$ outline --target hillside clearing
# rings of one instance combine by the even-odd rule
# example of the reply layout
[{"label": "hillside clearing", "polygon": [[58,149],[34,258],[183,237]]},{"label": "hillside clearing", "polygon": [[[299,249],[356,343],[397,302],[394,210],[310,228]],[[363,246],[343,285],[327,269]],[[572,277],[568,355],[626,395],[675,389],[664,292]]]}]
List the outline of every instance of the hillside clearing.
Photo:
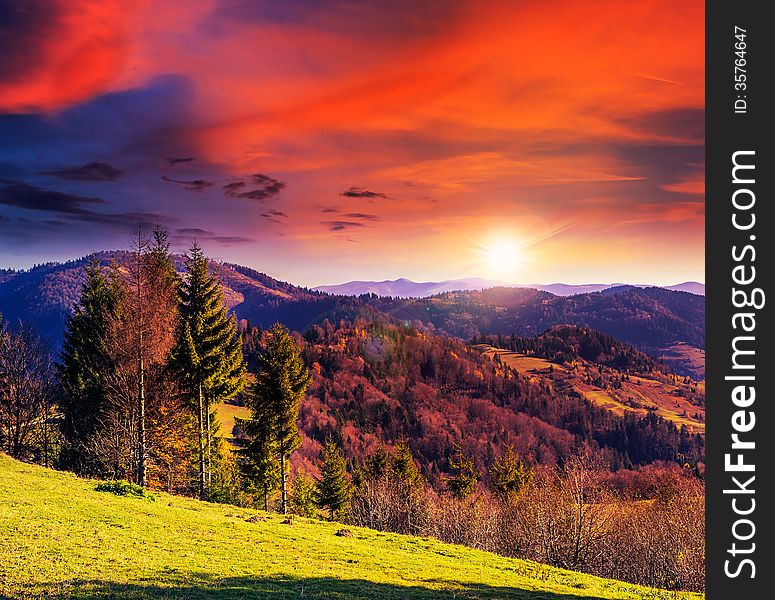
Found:
[{"label": "hillside clearing", "polygon": [[250,417],[250,410],[246,407],[224,402],[217,405],[215,409],[220,426],[219,433],[230,443],[233,439],[233,430],[235,418],[246,419]]},{"label": "hillside clearing", "polygon": [[0,454],[0,595],[16,598],[41,597],[76,598],[256,598],[417,599],[466,598],[536,600],[564,600],[601,598],[687,600],[703,595],[660,591],[508,558],[432,540],[351,527],[353,537],[337,537],[341,525],[297,518],[289,526],[281,516],[158,493],[155,501],[95,491],[96,482],[12,460]]},{"label": "hillside clearing", "polygon": [[[629,381],[622,382],[621,389],[603,389],[582,381],[581,372],[573,372],[565,366],[540,357],[530,356],[482,344],[476,346],[486,355],[491,357],[498,356],[503,363],[524,374],[529,374],[544,379],[552,387],[560,383],[565,384],[591,402],[622,416],[627,410],[644,416],[651,412],[672,422],[678,426],[685,425],[691,433],[705,433],[704,413],[704,406],[695,406],[685,398],[678,395],[678,387],[662,381],[642,376],[632,376]],[[700,415],[699,419],[693,417],[694,414]],[[700,383],[701,389],[704,389],[704,383]]]}]

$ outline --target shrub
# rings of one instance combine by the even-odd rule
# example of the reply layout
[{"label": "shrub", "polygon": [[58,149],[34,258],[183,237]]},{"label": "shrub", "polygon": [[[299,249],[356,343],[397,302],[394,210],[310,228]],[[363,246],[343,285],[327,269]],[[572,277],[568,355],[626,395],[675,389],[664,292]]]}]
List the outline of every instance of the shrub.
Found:
[{"label": "shrub", "polygon": [[118,496],[126,496],[146,499],[151,501],[155,501],[156,497],[139,485],[125,480],[112,480],[99,483],[94,490],[99,491],[112,493]]}]

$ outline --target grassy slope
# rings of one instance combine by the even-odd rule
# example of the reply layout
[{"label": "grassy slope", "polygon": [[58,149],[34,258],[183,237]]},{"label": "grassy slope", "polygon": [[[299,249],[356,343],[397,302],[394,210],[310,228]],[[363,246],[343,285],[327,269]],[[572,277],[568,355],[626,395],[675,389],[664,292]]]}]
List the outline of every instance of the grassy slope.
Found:
[{"label": "grassy slope", "polygon": [[249,408],[226,403],[219,403],[216,408],[217,415],[220,425],[220,430],[219,434],[223,436],[228,440],[232,440],[232,433],[235,417],[244,419],[249,418],[250,414]]},{"label": "grassy slope", "polygon": [[[334,536],[340,525],[297,518],[292,525],[283,524],[280,516],[158,493],[156,502],[94,491],[95,482],[11,460],[0,454],[0,597],[49,597],[258,598],[332,598],[341,599],[490,598],[566,600],[581,598],[645,598],[688,599],[702,596],[655,591],[430,540],[353,528],[353,538]],[[255,523],[245,520],[257,514]]]},{"label": "grassy slope", "polygon": [[[648,413],[647,407],[653,408],[658,415],[680,426],[685,424],[691,433],[704,433],[705,428],[704,417],[705,409],[691,404],[688,400],[677,395],[677,387],[651,378],[633,376],[629,382],[624,382],[619,390],[604,390],[583,382],[579,374],[574,374],[563,366],[543,358],[525,355],[485,345],[478,345],[489,356],[499,355],[501,360],[521,373],[539,376],[551,385],[553,380],[564,380],[570,383],[572,388],[593,403],[621,415],[626,411],[633,411],[643,416]],[[626,398],[633,398],[642,404],[643,408],[634,408],[626,404]],[[696,413],[703,415],[703,420],[697,420],[690,416],[683,417],[684,410],[689,415]],[[555,372],[549,378],[547,371],[551,365]]]}]

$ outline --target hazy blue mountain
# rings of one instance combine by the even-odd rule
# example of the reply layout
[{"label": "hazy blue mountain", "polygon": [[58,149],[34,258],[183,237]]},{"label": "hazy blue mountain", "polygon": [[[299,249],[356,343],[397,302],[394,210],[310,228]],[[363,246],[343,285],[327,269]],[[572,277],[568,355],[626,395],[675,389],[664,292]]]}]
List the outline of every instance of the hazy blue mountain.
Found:
[{"label": "hazy blue mountain", "polygon": [[[569,296],[586,293],[593,293],[623,286],[619,283],[605,284],[566,284],[562,283],[542,284],[512,284],[500,281],[475,278],[454,279],[435,282],[415,282],[405,278],[380,281],[352,281],[339,284],[316,286],[314,290],[336,295],[357,296],[364,294],[373,294],[384,297],[409,298],[422,298],[453,291],[479,290],[500,287],[517,287],[530,288],[548,292],[558,296]],[[705,285],[697,282],[685,282],[663,288],[675,291],[682,291],[705,296]],[[652,287],[645,284],[633,287]]]}]

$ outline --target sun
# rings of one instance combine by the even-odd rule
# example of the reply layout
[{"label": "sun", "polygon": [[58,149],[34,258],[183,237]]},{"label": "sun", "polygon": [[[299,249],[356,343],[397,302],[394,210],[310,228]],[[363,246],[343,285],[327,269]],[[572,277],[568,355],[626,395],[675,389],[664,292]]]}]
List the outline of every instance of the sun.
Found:
[{"label": "sun", "polygon": [[510,237],[501,236],[492,238],[482,245],[479,250],[483,264],[488,276],[503,279],[507,279],[514,276],[519,270],[523,259],[521,247],[517,240]]}]

